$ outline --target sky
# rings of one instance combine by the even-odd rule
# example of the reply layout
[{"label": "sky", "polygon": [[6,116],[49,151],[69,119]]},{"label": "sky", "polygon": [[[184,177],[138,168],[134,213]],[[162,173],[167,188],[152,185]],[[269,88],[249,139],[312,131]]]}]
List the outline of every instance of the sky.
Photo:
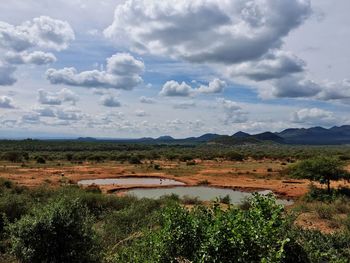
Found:
[{"label": "sky", "polygon": [[57,138],[83,136],[106,138],[132,138],[168,135],[178,138],[197,136],[207,133],[232,134],[240,130],[251,133],[270,131],[274,132],[293,127],[329,127],[350,124],[350,17],[348,13],[350,2],[345,0],[163,0],[13,0],[0,2],[0,138],[48,137]]}]

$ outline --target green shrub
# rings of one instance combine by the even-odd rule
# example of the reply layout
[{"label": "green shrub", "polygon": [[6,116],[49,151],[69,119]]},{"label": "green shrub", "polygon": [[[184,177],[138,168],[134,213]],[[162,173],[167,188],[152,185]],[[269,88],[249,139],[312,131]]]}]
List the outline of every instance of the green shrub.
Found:
[{"label": "green shrub", "polygon": [[174,262],[223,262],[227,263],[234,262],[305,262],[302,257],[297,257],[298,252],[302,256],[302,248],[293,240],[288,237],[287,222],[283,215],[283,207],[275,204],[275,200],[271,196],[267,197],[256,195],[250,201],[250,207],[245,211],[232,207],[225,211],[216,206],[211,209],[203,207],[197,207],[190,211],[178,205],[166,207],[162,215],[160,229],[148,233],[130,246],[118,252],[113,262],[159,262],[163,263]]},{"label": "green shrub", "polygon": [[233,161],[243,161],[244,157],[243,155],[239,153],[234,151],[229,151],[231,152],[227,152],[224,157],[225,157],[225,159]]},{"label": "green shrub", "polygon": [[328,219],[328,220],[332,219],[334,212],[335,212],[332,206],[328,204],[318,204],[316,207],[316,212],[319,218],[322,219]]},{"label": "green shrub", "polygon": [[46,162],[45,158],[41,156],[39,156],[36,158],[36,162],[39,164],[45,164]]},{"label": "green shrub", "polygon": [[318,231],[304,230],[300,229],[296,229],[290,233],[296,241],[302,246],[304,253],[306,253],[308,262],[317,263],[325,262],[334,263],[348,263],[350,256],[350,235],[345,233],[325,234]]},{"label": "green shrub", "polygon": [[92,230],[92,219],[88,212],[87,208],[78,200],[59,199],[50,203],[43,207],[34,211],[32,215],[27,215],[23,217],[15,223],[9,226],[10,238],[12,246],[12,252],[20,262],[97,262],[97,249],[95,241],[95,235]]},{"label": "green shrub", "polygon": [[225,204],[230,204],[231,200],[230,196],[228,195],[226,195],[222,197],[220,195],[219,200],[219,202]]},{"label": "green shrub", "polygon": [[131,156],[128,160],[130,164],[141,164],[142,163],[140,158],[136,156]]},{"label": "green shrub", "polygon": [[193,160],[189,161],[187,161],[186,164],[187,166],[191,166],[196,165],[196,162]]},{"label": "green shrub", "polygon": [[206,180],[202,180],[197,183],[197,185],[208,185],[211,183],[209,181],[205,179]]},{"label": "green shrub", "polygon": [[7,192],[3,192],[0,196],[0,215],[4,214],[9,221],[13,222],[18,219],[22,216],[26,214],[32,206],[32,202],[31,201],[27,196],[23,195],[16,194],[9,191],[5,191]]}]

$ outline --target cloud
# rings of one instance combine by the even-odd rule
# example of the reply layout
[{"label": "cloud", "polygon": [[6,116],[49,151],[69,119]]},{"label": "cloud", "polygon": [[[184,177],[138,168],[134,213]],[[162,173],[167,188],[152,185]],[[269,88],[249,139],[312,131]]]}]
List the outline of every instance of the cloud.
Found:
[{"label": "cloud", "polygon": [[34,47],[49,49],[60,50],[66,49],[71,41],[75,39],[74,31],[67,22],[53,19],[47,16],[40,16],[30,21],[26,21],[20,25],[16,26],[4,22],[0,22],[0,45],[4,48],[19,52]]},{"label": "cloud", "polygon": [[46,75],[51,84],[63,84],[73,86],[77,86],[93,88],[95,87],[104,88],[108,88],[130,90],[143,82],[143,81],[140,75],[144,70],[144,63],[141,61],[136,59],[131,55],[127,53],[118,53],[107,59],[106,71],[102,70],[102,71],[97,70],[85,71],[78,73],[75,68],[65,68],[57,70],[52,68],[47,70]]},{"label": "cloud", "polygon": [[346,79],[342,80],[344,81],[336,82],[327,82],[322,84],[322,91],[316,96],[318,99],[325,100],[339,100],[343,102],[348,103],[350,98],[350,80]]},{"label": "cloud", "polygon": [[292,114],[291,121],[295,123],[307,124],[312,125],[334,125],[340,119],[336,120],[334,115],[333,112],[332,112],[317,108],[305,108],[297,111]]},{"label": "cloud", "polygon": [[0,108],[14,109],[16,107],[13,105],[13,101],[12,98],[11,98],[7,96],[0,96]]},{"label": "cloud", "polygon": [[238,103],[230,100],[227,100],[222,98],[217,100],[218,104],[223,108],[224,112],[224,117],[223,121],[225,125],[231,124],[234,123],[244,123],[248,121],[247,112],[244,111]]},{"label": "cloud", "polygon": [[105,94],[107,95],[103,95],[100,100],[101,104],[106,107],[120,107],[121,105],[121,104],[116,96],[114,96],[111,94]]},{"label": "cloud", "polygon": [[56,61],[57,60],[55,56],[51,53],[47,53],[40,51],[36,51],[29,53],[25,51],[24,52],[18,53],[12,52],[8,52],[5,56],[5,60],[10,64],[26,64],[43,65],[50,64]]},{"label": "cloud", "polygon": [[[202,93],[203,94],[212,94],[219,93],[223,92],[224,88],[227,85],[226,82],[217,78],[212,81],[207,84],[209,85],[201,85],[197,88],[193,88],[188,84],[186,82],[182,82],[180,83],[174,80],[167,81],[163,86],[159,94],[163,96],[170,96],[187,97],[197,95]],[[193,81],[192,81],[192,83],[197,83]]]},{"label": "cloud", "polygon": [[310,0],[252,0],[248,1],[236,0],[227,1],[217,0],[200,0],[196,1],[180,0],[164,0],[160,3],[156,1],[140,0],[129,0],[116,6],[113,23],[103,31],[106,37],[114,39],[118,43],[123,43],[139,53],[147,53],[170,56],[174,58],[200,63],[214,63],[233,64],[258,59],[272,49],[281,47],[283,38],[292,30],[299,26],[311,13]]},{"label": "cloud", "polygon": [[70,102],[73,106],[79,100],[78,96],[72,91],[66,88],[62,88],[59,92],[54,93],[50,92],[48,92],[42,89],[37,91],[39,95],[38,98],[39,103],[43,104],[52,105],[60,105],[65,102]]},{"label": "cloud", "polygon": [[167,81],[163,86],[162,89],[159,94],[163,96],[173,96],[186,97],[190,96],[193,92],[193,88],[184,82],[180,83],[176,81],[172,80],[169,80],[171,81]]},{"label": "cloud", "polygon": [[35,124],[40,122],[40,117],[38,113],[26,113],[21,117],[22,123]]},{"label": "cloud", "polygon": [[135,113],[136,116],[139,117],[143,117],[147,116],[147,113],[143,110],[136,110]]},{"label": "cloud", "polygon": [[85,115],[81,113],[81,111],[75,108],[69,108],[50,106],[41,106],[37,107],[38,106],[34,107],[32,112],[27,114],[27,115],[32,116],[37,116],[38,118],[43,117],[50,118],[54,118],[61,121],[68,121],[67,124],[71,121],[77,121],[82,120],[85,116]]},{"label": "cloud", "polygon": [[229,71],[229,75],[233,77],[241,76],[254,81],[263,81],[273,79],[278,79],[291,74],[303,72],[304,70],[305,62],[289,52],[281,51],[276,50],[267,54],[263,57],[256,60],[246,62],[230,67]]},{"label": "cloud", "polygon": [[150,104],[154,104],[155,102],[156,101],[152,98],[147,97],[143,96],[142,95],[139,99],[139,100],[141,103]]},{"label": "cloud", "polygon": [[195,102],[193,101],[184,101],[186,102],[182,102],[175,104],[174,104],[173,108],[178,109],[188,109],[196,106]]},{"label": "cloud", "polygon": [[317,83],[311,80],[302,77],[296,76],[298,77],[288,76],[290,77],[285,77],[277,80],[273,82],[274,87],[273,94],[275,96],[279,98],[286,98],[286,97],[290,98],[307,97],[312,97],[316,95],[321,91],[322,87]]},{"label": "cloud", "polygon": [[13,75],[16,69],[16,68],[8,64],[5,64],[0,61],[0,86],[3,86],[12,85],[16,82],[16,78]]},{"label": "cloud", "polygon": [[[338,101],[342,103],[349,104],[350,102],[350,80],[346,79],[339,81],[335,82],[325,81],[319,81],[317,82],[313,80],[308,78],[305,74],[300,74],[298,75],[285,77],[271,82],[272,89],[259,90],[261,93],[265,91],[268,98],[271,95],[278,98],[310,98],[325,101]],[[269,95],[269,91],[273,93]]]},{"label": "cloud", "polygon": [[226,82],[216,78],[216,79],[212,80],[214,81],[209,82],[208,86],[202,85],[197,89],[197,92],[202,93],[210,94],[215,93],[219,93],[223,92],[223,91],[226,86]]},{"label": "cloud", "polygon": [[77,121],[83,119],[83,115],[79,110],[73,109],[68,109],[58,108],[56,111],[56,116],[59,120],[72,121]]},{"label": "cloud", "polygon": [[36,107],[32,110],[41,116],[42,117],[56,117],[55,109],[51,107],[47,107],[48,106],[44,107]]}]

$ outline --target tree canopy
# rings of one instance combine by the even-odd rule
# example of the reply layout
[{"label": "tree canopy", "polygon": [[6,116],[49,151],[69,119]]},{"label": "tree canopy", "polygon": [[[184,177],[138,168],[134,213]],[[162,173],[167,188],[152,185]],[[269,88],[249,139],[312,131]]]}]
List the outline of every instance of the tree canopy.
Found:
[{"label": "tree canopy", "polygon": [[344,165],[338,158],[325,156],[318,156],[312,158],[301,161],[293,166],[291,169],[291,175],[296,178],[307,179],[313,181],[317,181],[321,183],[327,185],[328,192],[330,192],[330,181],[337,181],[343,179],[350,180],[350,174],[344,169]]}]

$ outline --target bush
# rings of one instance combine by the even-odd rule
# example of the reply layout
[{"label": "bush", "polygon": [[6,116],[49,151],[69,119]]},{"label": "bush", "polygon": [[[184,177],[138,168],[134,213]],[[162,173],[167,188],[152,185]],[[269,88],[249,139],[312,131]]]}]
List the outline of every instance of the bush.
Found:
[{"label": "bush", "polygon": [[25,216],[9,227],[10,237],[12,247],[12,251],[19,261],[26,262],[97,262],[97,253],[95,240],[95,236],[92,230],[92,221],[87,209],[79,200],[75,200],[59,199],[48,204],[40,209],[36,209],[33,214]]},{"label": "bush", "polygon": [[230,204],[231,200],[230,196],[228,195],[223,196],[225,197],[221,197],[221,195],[219,199],[220,203],[226,204]]},{"label": "bush", "polygon": [[332,206],[327,204],[318,204],[316,207],[316,212],[319,218],[322,219],[328,219],[328,220],[332,219],[334,212],[335,212]]},{"label": "bush", "polygon": [[11,151],[9,152],[5,152],[2,156],[2,160],[4,160],[12,162],[22,162],[24,160],[28,160],[29,158],[29,157],[28,153],[24,152],[15,151]]},{"label": "bush", "polygon": [[202,180],[197,183],[197,185],[208,185],[211,183],[209,181],[205,179],[206,180]]},{"label": "bush", "polygon": [[104,223],[102,227],[103,235],[103,241],[107,244],[105,245],[111,244],[115,247],[115,244],[123,240],[139,230],[140,232],[143,228],[153,224],[157,220],[154,220],[153,215],[160,207],[160,200],[143,199],[131,205],[120,210],[109,213],[104,220]]},{"label": "bush", "polygon": [[191,166],[196,165],[196,163],[193,159],[192,161],[187,161],[186,164],[187,166]]},{"label": "bush", "polygon": [[45,164],[46,162],[46,160],[41,156],[40,156],[36,158],[36,162],[39,164]]},{"label": "bush", "polygon": [[141,161],[139,157],[135,156],[131,156],[128,161],[129,161],[130,164],[141,164]]},{"label": "bush", "polygon": [[225,159],[232,161],[243,161],[244,157],[243,155],[239,153],[234,151],[231,151],[225,154]]},{"label": "bush", "polygon": [[283,215],[283,207],[276,204],[272,196],[267,197],[255,195],[253,199],[249,199],[250,205],[249,209],[245,211],[232,207],[225,211],[216,206],[211,209],[203,207],[196,207],[190,211],[178,205],[167,207],[162,214],[161,229],[152,231],[137,241],[133,245],[118,252],[114,262],[214,262],[296,262],[306,262],[298,253],[302,255],[302,248],[293,240],[288,237],[287,222]]},{"label": "bush", "polygon": [[8,191],[5,191],[0,197],[0,215],[5,215],[7,219],[11,222],[13,222],[28,212],[32,205],[31,200],[24,195],[15,194]]}]

